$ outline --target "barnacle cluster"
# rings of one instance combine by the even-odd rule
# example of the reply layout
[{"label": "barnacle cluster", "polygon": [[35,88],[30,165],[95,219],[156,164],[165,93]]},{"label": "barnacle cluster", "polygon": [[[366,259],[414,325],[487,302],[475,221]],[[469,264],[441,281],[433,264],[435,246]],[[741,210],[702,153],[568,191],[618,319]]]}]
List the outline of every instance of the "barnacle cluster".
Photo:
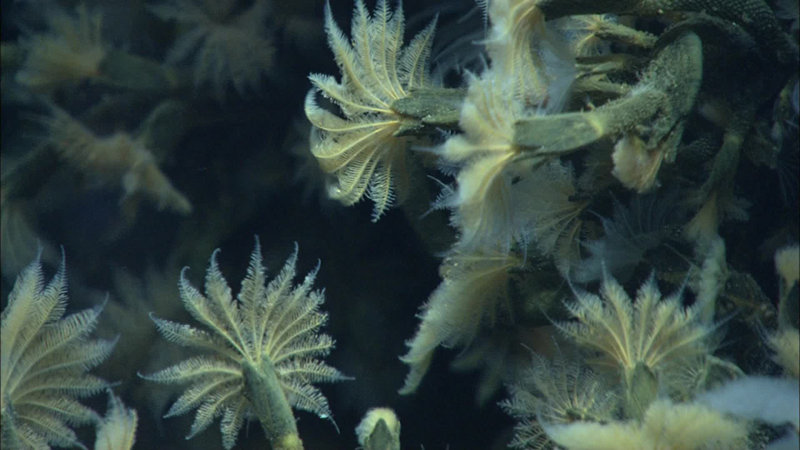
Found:
[{"label": "barnacle cluster", "polygon": [[[2,313],[2,448],[69,446],[168,448],[317,448],[724,449],[798,446],[800,339],[798,185],[800,162],[797,5],[785,0],[464,0],[432,3],[421,0],[147,0],[139,2],[41,0],[3,3],[1,98],[0,258]],[[252,248],[252,235],[259,235],[238,291],[225,280]],[[187,267],[204,266],[211,256],[203,283]],[[71,299],[67,305],[65,255],[69,257]],[[318,266],[298,256],[298,248],[322,259]]]}]

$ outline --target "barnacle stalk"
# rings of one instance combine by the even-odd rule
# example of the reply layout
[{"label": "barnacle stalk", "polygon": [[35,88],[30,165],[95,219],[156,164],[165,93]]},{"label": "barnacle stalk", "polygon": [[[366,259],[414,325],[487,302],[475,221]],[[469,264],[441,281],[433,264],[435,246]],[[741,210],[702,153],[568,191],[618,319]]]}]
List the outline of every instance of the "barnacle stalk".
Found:
[{"label": "barnacle stalk", "polygon": [[[682,136],[686,118],[693,107],[702,79],[702,46],[697,34],[686,32],[674,37],[672,42],[664,46],[648,66],[640,82],[624,97],[610,102],[590,112],[575,112],[545,116],[526,117],[517,121],[514,126],[514,143],[535,154],[555,156],[573,152],[604,137],[625,136],[614,152],[615,176],[626,186],[639,192],[645,192],[656,185],[656,176],[662,162],[672,162],[677,152],[677,146]],[[650,123],[645,135],[639,136],[642,123]]]}]

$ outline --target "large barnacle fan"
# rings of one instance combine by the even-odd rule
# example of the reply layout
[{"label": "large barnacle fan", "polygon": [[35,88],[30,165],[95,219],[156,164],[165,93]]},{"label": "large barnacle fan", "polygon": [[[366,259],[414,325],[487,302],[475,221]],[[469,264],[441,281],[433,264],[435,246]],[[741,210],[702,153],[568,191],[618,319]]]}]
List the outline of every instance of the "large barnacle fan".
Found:
[{"label": "large barnacle fan", "polygon": [[9,296],[8,306],[2,311],[0,385],[0,416],[2,420],[2,448],[43,449],[51,446],[80,446],[77,435],[70,427],[97,422],[98,416],[94,411],[78,402],[77,398],[93,395],[109,386],[105,381],[86,372],[107,358],[114,346],[115,341],[89,339],[89,335],[96,325],[102,306],[84,310],[64,317],[67,305],[66,276],[64,262],[50,282],[45,285],[40,261],[35,260],[19,275]]},{"label": "large barnacle fan", "polygon": [[[357,0],[352,25],[352,41],[348,42],[346,37],[334,21],[329,4],[325,10],[325,24],[329,43],[342,74],[340,83],[331,76],[311,73],[310,79],[315,88],[306,96],[305,109],[306,115],[315,128],[311,151],[325,172],[335,175],[338,183],[330,189],[330,196],[347,205],[352,205],[366,196],[375,202],[372,220],[377,220],[394,202],[396,196],[404,196],[406,188],[406,152],[410,138],[397,136],[406,119],[392,109],[392,103],[408,96],[411,90],[428,86],[428,64],[435,23],[431,23],[403,49],[404,17],[401,8],[391,12],[386,0],[379,0],[374,13],[370,15],[362,0]],[[344,118],[320,107],[315,98],[317,90],[337,106]]]},{"label": "large barnacle fan", "polygon": [[616,280],[607,275],[601,286],[601,297],[587,293],[578,293],[574,302],[567,303],[567,308],[577,322],[557,323],[558,327],[578,346],[593,352],[597,356],[589,361],[599,368],[606,368],[618,373],[623,386],[625,405],[629,415],[639,418],[656,397],[660,384],[681,371],[683,366],[696,362],[698,358],[710,357],[712,349],[714,328],[702,320],[700,314],[701,304],[683,308],[680,292],[663,299],[653,276],[641,286],[634,302]]},{"label": "large barnacle fan", "polygon": [[212,255],[205,280],[205,296],[193,287],[182,273],[180,284],[180,293],[185,307],[208,331],[189,325],[152,317],[159,332],[168,340],[182,346],[206,350],[205,354],[192,357],[144,378],[163,383],[186,383],[190,386],[172,405],[166,416],[176,416],[198,409],[188,439],[207,428],[216,417],[222,416],[221,425],[223,444],[226,449],[233,447],[239,430],[247,418],[255,416],[260,421],[274,448],[287,449],[302,448],[290,406],[312,412],[323,418],[332,418],[326,397],[312,383],[341,381],[348,378],[321,360],[334,346],[333,338],[318,331],[328,317],[318,309],[324,300],[323,292],[311,290],[317,270],[308,274],[300,285],[292,286],[298,249],[289,257],[279,275],[267,284],[259,245],[257,241],[240,293],[235,299],[217,264],[217,251]]},{"label": "large barnacle fan", "polygon": [[473,342],[482,326],[493,326],[509,316],[507,286],[510,276],[509,269],[522,265],[522,261],[515,254],[494,253],[452,254],[444,262],[440,270],[443,280],[436,290],[432,293],[421,314],[421,322],[415,336],[407,342],[408,352],[400,359],[409,366],[409,372],[400,391],[401,395],[415,392],[426,373],[437,347],[467,347]]}]

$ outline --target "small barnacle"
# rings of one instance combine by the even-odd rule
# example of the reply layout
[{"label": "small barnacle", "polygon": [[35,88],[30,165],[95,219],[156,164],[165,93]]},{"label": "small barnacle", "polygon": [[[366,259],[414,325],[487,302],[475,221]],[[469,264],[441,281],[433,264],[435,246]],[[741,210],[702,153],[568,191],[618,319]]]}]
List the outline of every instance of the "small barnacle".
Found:
[{"label": "small barnacle", "polygon": [[325,299],[321,291],[310,291],[317,271],[310,272],[299,286],[292,286],[298,249],[289,257],[279,275],[267,284],[259,244],[257,240],[247,273],[237,297],[233,297],[230,288],[220,272],[214,251],[205,279],[205,296],[195,289],[182,273],[180,283],[180,293],[185,307],[208,331],[189,325],[152,317],[159,332],[168,340],[183,346],[206,350],[205,354],[193,357],[143,378],[162,383],[190,383],[189,387],[173,404],[165,417],[177,416],[196,409],[195,419],[187,438],[193,437],[207,428],[216,417],[222,416],[221,425],[223,444],[227,450],[234,446],[239,430],[247,419],[254,416],[259,420],[274,448],[285,450],[302,449],[291,407],[307,410],[323,418],[331,418],[331,412],[326,398],[312,383],[341,381],[348,378],[321,360],[334,346],[334,340],[318,330],[327,321],[327,315],[318,309]]},{"label": "small barnacle", "polygon": [[657,39],[655,35],[620,24],[616,14],[586,14],[571,16],[563,19],[564,23],[560,27],[568,34],[570,45],[576,56],[596,56],[607,52],[609,46],[607,42],[612,41],[645,48],[653,47]]},{"label": "small barnacle", "polygon": [[605,423],[614,419],[618,403],[616,393],[608,386],[590,369],[581,365],[577,356],[570,357],[560,354],[551,362],[537,354],[533,354],[533,361],[521,380],[510,386],[511,398],[500,403],[503,409],[518,420],[515,430],[515,436],[510,445],[515,448],[545,448],[549,441],[540,423],[555,424],[567,424],[578,421],[584,421]]},{"label": "small barnacle", "polygon": [[616,19],[613,15],[607,14],[589,14],[585,15],[577,15],[568,17],[563,20],[563,24],[560,28],[567,34],[570,47],[577,57],[587,56],[593,56],[608,53],[609,47],[608,43],[602,38],[602,30],[610,24],[616,24]]},{"label": "small barnacle", "polygon": [[[333,19],[329,4],[325,8],[325,25],[329,45],[342,74],[341,81],[337,83],[334,77],[313,73],[309,77],[315,88],[308,93],[305,104],[305,115],[314,126],[317,137],[311,151],[325,172],[335,175],[338,181],[330,190],[330,196],[346,205],[353,205],[367,195],[374,203],[373,221],[377,220],[394,202],[396,194],[402,198],[407,190],[406,153],[411,138],[397,136],[406,119],[392,109],[392,103],[408,96],[411,90],[428,86],[428,63],[435,25],[434,20],[403,49],[404,16],[401,8],[390,11],[386,0],[379,0],[374,13],[370,15],[362,0],[357,0],[351,29],[352,43],[348,41]],[[343,118],[318,106],[315,100],[316,90],[340,108]]]},{"label": "small barnacle", "polygon": [[661,148],[647,149],[644,141],[634,133],[626,133],[615,145],[612,157],[614,164],[613,175],[628,188],[632,189],[639,193],[644,193],[658,186],[656,177],[666,154]]},{"label": "small barnacle", "polygon": [[116,342],[88,339],[97,322],[102,306],[84,310],[64,317],[67,306],[65,265],[62,258],[61,267],[49,283],[45,285],[40,260],[34,261],[19,275],[9,296],[8,305],[2,312],[2,325],[0,329],[0,416],[2,420],[2,447],[20,449],[49,449],[50,445],[63,446],[80,446],[77,436],[70,426],[87,424],[97,421],[97,413],[78,402],[76,398],[92,395],[109,386],[104,380],[88,374],[87,370],[98,365],[107,358]]},{"label": "small barnacle", "polygon": [[392,409],[384,407],[370,409],[364,416],[355,431],[359,444],[366,450],[400,450],[400,438],[401,424],[396,414]]},{"label": "small barnacle", "polygon": [[98,76],[100,64],[108,50],[101,37],[102,15],[98,12],[90,12],[84,4],[79,4],[76,9],[76,17],[58,9],[49,10],[46,17],[50,33],[32,35],[22,43],[29,50],[21,71],[16,74],[16,81],[38,91],[49,91],[62,85]]},{"label": "small barnacle", "polygon": [[191,28],[179,36],[167,55],[167,63],[176,63],[187,59],[194,54],[194,82],[196,86],[210,85],[218,99],[224,99],[226,86],[230,83],[241,96],[248,91],[258,91],[260,80],[273,66],[274,47],[270,38],[265,35],[268,2],[255,0],[247,10],[239,11],[237,0],[210,1],[192,0],[167,0],[162,4],[151,6],[151,10],[163,20],[174,20]]},{"label": "small barnacle", "polygon": [[97,434],[94,449],[97,450],[129,450],[134,446],[138,417],[136,410],[126,407],[119,397],[115,396],[109,389],[109,400],[106,414],[98,424]]}]

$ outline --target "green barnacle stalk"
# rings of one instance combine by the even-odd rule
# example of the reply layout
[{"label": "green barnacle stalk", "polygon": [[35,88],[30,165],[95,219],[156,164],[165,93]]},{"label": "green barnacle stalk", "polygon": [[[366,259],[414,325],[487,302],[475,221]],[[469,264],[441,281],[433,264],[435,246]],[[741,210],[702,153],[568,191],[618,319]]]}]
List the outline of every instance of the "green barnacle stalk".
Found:
[{"label": "green barnacle stalk", "polygon": [[406,120],[395,133],[396,136],[403,136],[416,133],[425,126],[436,127],[457,128],[460,117],[460,112],[466,92],[464,89],[438,88],[426,88],[411,90],[407,97],[394,100],[391,104],[391,109],[398,114],[413,120]]},{"label": "green barnacle stalk", "polygon": [[260,422],[275,450],[290,450],[302,448],[302,443],[299,439],[296,424],[287,399],[281,390],[280,385],[274,365],[268,358],[264,358],[257,367],[253,362],[246,360],[242,362],[245,382],[245,395],[251,403],[256,416]]},{"label": "green barnacle stalk", "polygon": [[192,357],[144,378],[163,383],[191,383],[189,387],[167,412],[166,418],[198,409],[188,439],[207,428],[216,417],[222,416],[221,425],[223,444],[227,450],[234,446],[238,432],[245,420],[254,417],[259,420],[272,447],[277,450],[299,450],[303,448],[292,411],[292,407],[315,413],[320,417],[330,419],[331,414],[327,399],[312,383],[341,381],[347,378],[336,369],[325,364],[320,358],[328,354],[334,345],[333,339],[318,330],[327,320],[328,315],[317,310],[325,299],[321,291],[310,291],[317,271],[307,274],[302,284],[293,287],[297,249],[289,258],[278,276],[267,285],[259,245],[257,240],[246,278],[235,300],[216,262],[217,251],[212,256],[205,282],[205,296],[193,288],[182,273],[180,291],[184,305],[194,318],[206,326],[209,331],[153,317],[157,329],[166,339],[183,346],[206,350],[208,354]]},{"label": "green barnacle stalk", "polygon": [[786,33],[783,33],[771,8],[764,0],[575,0],[571,1],[555,0],[542,0],[537,4],[548,20],[569,15],[610,13],[631,14],[646,16],[656,16],[671,12],[686,12],[703,13],[738,24],[759,41],[759,46],[767,53],[771,55],[782,65],[795,65],[798,49]]},{"label": "green barnacle stalk", "polygon": [[[692,108],[702,79],[702,45],[697,35],[688,31],[665,45],[648,66],[641,82],[627,96],[610,102],[591,112],[576,112],[520,119],[515,124],[514,143],[537,153],[555,154],[568,153],[603,138],[620,134],[650,120],[652,129],[647,143],[650,149],[668,142],[675,147],[680,139],[683,127],[682,123]],[[669,151],[674,155],[674,148]]]}]

